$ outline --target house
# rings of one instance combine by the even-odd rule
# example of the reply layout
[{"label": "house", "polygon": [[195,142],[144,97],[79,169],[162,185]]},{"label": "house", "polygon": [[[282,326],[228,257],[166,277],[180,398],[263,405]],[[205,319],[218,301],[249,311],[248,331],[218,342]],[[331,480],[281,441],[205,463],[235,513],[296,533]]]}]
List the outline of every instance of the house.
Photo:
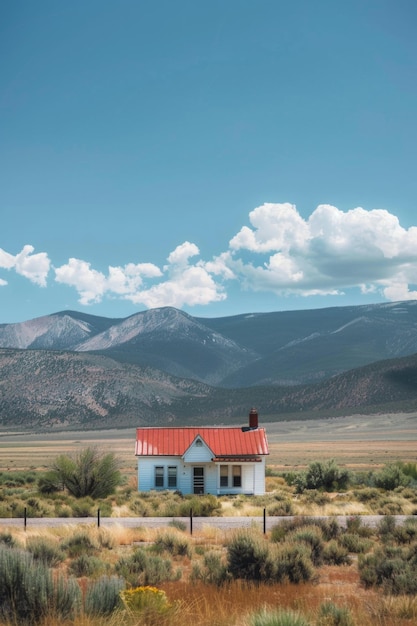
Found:
[{"label": "house", "polygon": [[143,491],[171,489],[180,491],[184,494],[237,494],[260,495],[265,494],[265,458],[269,453],[265,428],[258,428],[258,412],[253,408],[249,414],[249,425],[242,427],[144,427],[137,428],[135,453],[138,459],[138,490]]}]

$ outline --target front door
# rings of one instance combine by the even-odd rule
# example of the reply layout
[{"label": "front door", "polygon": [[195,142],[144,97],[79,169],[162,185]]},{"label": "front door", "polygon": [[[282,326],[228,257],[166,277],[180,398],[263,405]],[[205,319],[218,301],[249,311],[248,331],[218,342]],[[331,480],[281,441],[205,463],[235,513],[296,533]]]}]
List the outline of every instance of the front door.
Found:
[{"label": "front door", "polygon": [[193,470],[193,493],[199,495],[204,494],[204,467],[194,467]]}]

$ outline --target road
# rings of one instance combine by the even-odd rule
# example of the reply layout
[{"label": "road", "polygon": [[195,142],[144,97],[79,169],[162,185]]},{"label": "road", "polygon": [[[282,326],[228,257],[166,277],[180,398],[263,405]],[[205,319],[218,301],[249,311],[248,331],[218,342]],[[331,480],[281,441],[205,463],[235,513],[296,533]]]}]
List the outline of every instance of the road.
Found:
[{"label": "road", "polygon": [[[99,517],[83,518],[26,518],[0,518],[0,528],[15,527],[24,528],[26,522],[26,528],[49,528],[72,525],[83,525],[87,524],[107,528],[117,527],[132,528],[144,527],[149,528],[158,528],[167,527],[173,520],[184,523],[189,532],[197,531],[207,527],[214,527],[224,531],[241,528],[257,527],[268,531],[281,521],[295,519],[290,516],[283,517],[273,516],[268,517],[259,516],[241,517],[237,516],[229,517],[180,517],[173,518],[165,517]],[[362,524],[375,528],[385,516],[378,515],[360,516]],[[331,517],[318,516],[310,518],[313,520],[322,519],[336,519],[341,527],[346,527],[346,520],[353,516],[337,516]],[[395,516],[397,524],[401,525],[408,516],[402,515]]]}]

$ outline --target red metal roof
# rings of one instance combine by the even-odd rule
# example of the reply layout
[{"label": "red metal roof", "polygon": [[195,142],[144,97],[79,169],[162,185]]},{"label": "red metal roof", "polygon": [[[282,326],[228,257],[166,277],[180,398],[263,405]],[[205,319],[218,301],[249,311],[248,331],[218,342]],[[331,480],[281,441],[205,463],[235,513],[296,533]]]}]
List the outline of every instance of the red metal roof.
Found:
[{"label": "red metal roof", "polygon": [[257,455],[265,455],[269,454],[267,439],[264,427],[250,430],[238,427],[147,427],[137,428],[136,445],[136,456],[182,456],[192,443],[199,436],[210,449],[215,457],[223,457]]}]

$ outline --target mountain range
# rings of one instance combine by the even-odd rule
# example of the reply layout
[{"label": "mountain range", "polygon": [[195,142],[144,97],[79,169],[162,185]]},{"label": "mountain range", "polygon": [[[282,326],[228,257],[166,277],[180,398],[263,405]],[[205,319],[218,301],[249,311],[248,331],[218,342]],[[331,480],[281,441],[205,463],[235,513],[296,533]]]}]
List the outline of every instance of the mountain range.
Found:
[{"label": "mountain range", "polygon": [[112,319],[71,311],[65,311],[20,323],[0,325],[0,428],[86,427],[91,428],[173,422],[228,423],[245,415],[253,404],[270,420],[288,416],[305,418],[318,412],[338,412],[361,407],[402,406],[406,411],[417,407],[417,301],[311,310],[247,314],[210,319],[195,317],[170,307],[149,310],[121,319]]}]

